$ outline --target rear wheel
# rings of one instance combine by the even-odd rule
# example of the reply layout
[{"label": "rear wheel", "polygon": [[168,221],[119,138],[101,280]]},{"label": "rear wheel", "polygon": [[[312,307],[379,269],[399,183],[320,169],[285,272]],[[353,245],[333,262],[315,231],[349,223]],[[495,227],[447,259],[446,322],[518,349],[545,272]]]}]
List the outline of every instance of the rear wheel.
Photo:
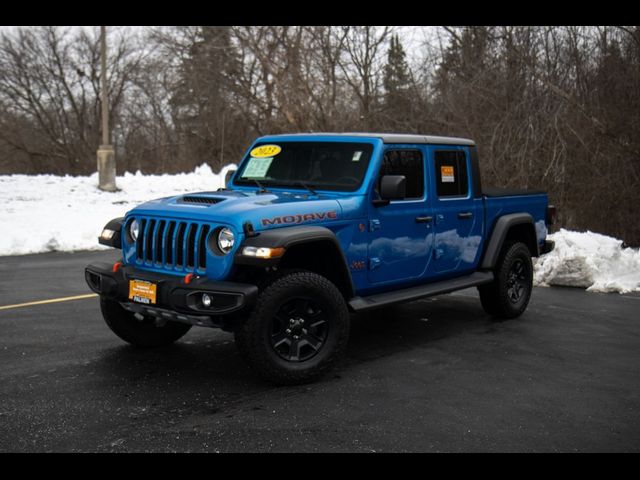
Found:
[{"label": "rear wheel", "polygon": [[495,275],[494,281],[490,284],[478,287],[481,303],[485,311],[491,315],[501,318],[509,319],[518,317],[526,310],[532,292],[533,282],[533,269],[530,252],[527,246],[523,243],[518,242],[505,245],[503,252],[494,271]]},{"label": "rear wheel", "polygon": [[334,284],[322,276],[306,271],[297,271],[284,274],[275,279],[262,291],[249,319],[237,328],[235,337],[238,348],[251,367],[265,378],[277,384],[294,384],[307,382],[315,379],[329,370],[345,350],[348,340],[350,318],[344,299]]},{"label": "rear wheel", "polygon": [[168,321],[161,326],[157,325],[155,319],[132,313],[122,307],[119,302],[102,297],[101,296],[100,301],[101,310],[106,323],[113,332],[119,337],[125,341],[137,347],[158,347],[168,345],[176,341],[186,334],[191,329],[191,325]]}]

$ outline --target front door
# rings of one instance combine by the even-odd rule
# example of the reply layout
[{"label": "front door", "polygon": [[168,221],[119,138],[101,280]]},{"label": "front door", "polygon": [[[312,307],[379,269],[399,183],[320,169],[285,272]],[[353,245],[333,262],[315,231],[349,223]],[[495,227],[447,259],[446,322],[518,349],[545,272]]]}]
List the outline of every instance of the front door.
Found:
[{"label": "front door", "polygon": [[431,256],[433,237],[431,220],[432,216],[425,188],[427,176],[425,166],[424,148],[389,148],[385,151],[378,179],[378,187],[381,175],[404,175],[406,179],[406,198],[402,200],[394,200],[385,206],[371,208],[369,231],[369,282],[377,284],[407,283],[424,275]]}]

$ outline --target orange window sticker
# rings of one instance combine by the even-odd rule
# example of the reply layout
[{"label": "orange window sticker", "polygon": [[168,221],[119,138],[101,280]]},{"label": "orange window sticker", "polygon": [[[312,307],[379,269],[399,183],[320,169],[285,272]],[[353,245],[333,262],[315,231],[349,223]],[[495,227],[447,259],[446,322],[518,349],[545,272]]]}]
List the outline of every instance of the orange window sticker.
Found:
[{"label": "orange window sticker", "polygon": [[441,181],[444,183],[455,183],[454,167],[452,166],[441,166]]},{"label": "orange window sticker", "polygon": [[256,158],[265,158],[272,157],[279,154],[282,150],[280,146],[276,145],[265,145],[254,148],[250,153],[250,156]]}]

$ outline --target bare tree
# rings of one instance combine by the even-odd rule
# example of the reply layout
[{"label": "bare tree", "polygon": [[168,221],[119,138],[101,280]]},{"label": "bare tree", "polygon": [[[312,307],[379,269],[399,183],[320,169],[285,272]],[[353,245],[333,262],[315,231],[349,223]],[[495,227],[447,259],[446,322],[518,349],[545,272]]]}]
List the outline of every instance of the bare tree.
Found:
[{"label": "bare tree", "polygon": [[[4,33],[0,36],[0,94],[6,113],[0,126],[0,138],[15,149],[27,155],[40,165],[46,165],[54,171],[76,173],[93,171],[95,167],[95,150],[99,143],[100,87],[98,76],[99,54],[98,36],[96,32],[89,33],[83,30],[72,32],[67,28],[53,27],[40,27],[20,30],[15,36]],[[111,117],[110,122],[114,124],[130,78],[140,58],[134,54],[124,37],[119,37],[112,46],[110,53],[109,72],[109,98]]]},{"label": "bare tree", "polygon": [[379,100],[384,62],[383,52],[387,41],[392,31],[390,27],[360,26],[348,26],[343,28],[345,54],[340,64],[347,83],[353,90],[359,102],[361,117],[361,128],[366,131],[371,129],[374,125],[375,108]]},{"label": "bare tree", "polygon": [[[640,26],[585,27],[531,26],[445,26],[429,32],[429,42],[417,47],[393,36],[394,27],[350,26],[178,26],[151,29],[145,41],[137,44],[120,32],[112,46],[109,65],[111,116],[120,168],[153,171],[183,171],[207,161],[215,169],[239,159],[250,140],[259,134],[307,131],[394,130],[473,137],[481,150],[483,183],[549,190],[552,202],[559,205],[561,226],[601,231],[624,238],[629,244],[640,245],[640,225],[633,220],[640,195]],[[99,140],[98,32],[51,27],[34,27],[0,35],[0,170],[88,174],[95,169],[95,150]],[[422,53],[422,63],[405,62],[405,54],[418,47]]]}]

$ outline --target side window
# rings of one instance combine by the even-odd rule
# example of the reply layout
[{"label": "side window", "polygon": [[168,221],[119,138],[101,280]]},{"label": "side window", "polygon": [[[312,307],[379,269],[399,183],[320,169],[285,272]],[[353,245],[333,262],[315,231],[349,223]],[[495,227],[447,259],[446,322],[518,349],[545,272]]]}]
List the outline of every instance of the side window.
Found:
[{"label": "side window", "polygon": [[384,155],[378,182],[383,175],[404,175],[406,178],[406,199],[418,199],[423,197],[424,191],[424,164],[421,152],[417,150],[387,150]]},{"label": "side window", "polygon": [[435,151],[435,173],[437,192],[438,197],[466,196],[469,190],[466,155],[464,151],[458,150],[443,150],[439,151]]}]

